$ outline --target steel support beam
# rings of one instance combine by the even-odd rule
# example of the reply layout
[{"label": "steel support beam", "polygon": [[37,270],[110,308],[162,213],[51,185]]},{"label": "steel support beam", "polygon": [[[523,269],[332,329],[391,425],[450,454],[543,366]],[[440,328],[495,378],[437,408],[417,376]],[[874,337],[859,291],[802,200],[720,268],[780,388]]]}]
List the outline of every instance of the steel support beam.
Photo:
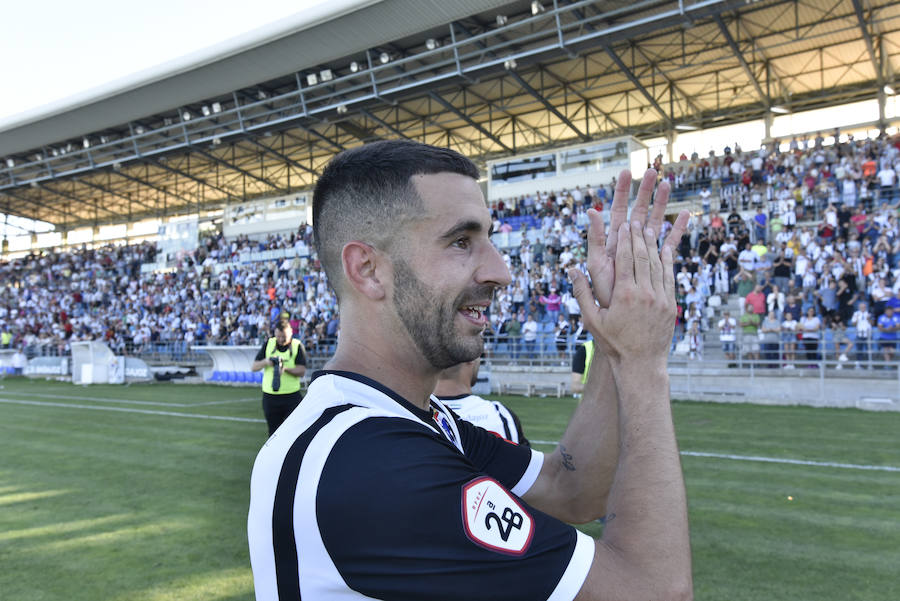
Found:
[{"label": "steel support beam", "polygon": [[509,74],[523,89],[540,102],[543,106],[560,120],[580,138],[587,143],[591,138],[585,134],[554,106],[540,93],[523,79],[519,74],[514,71],[510,70]]},{"label": "steel support beam", "polygon": [[861,0],[852,0],[852,2],[862,36],[865,43],[868,54],[873,66],[876,76],[876,80],[881,88],[883,81],[883,71],[877,57],[872,37],[869,31],[868,26],[863,11]]},{"label": "steel support beam", "polygon": [[284,154],[258,141],[256,138],[248,137],[244,141],[248,142],[259,148],[265,152],[282,160],[290,165],[317,177],[320,175],[320,172],[305,166],[295,160]]},{"label": "steel support beam", "polygon": [[621,59],[609,45],[603,45],[603,48],[619,68],[659,114],[667,125],[671,126],[672,121],[670,117],[662,108],[652,94],[648,91],[634,74],[631,69],[627,67]]},{"label": "steel support beam", "polygon": [[92,204],[88,203],[83,199],[66,192],[52,188],[45,183],[39,183],[37,187],[57,196],[63,197],[87,208],[88,207],[95,210],[101,210],[120,219],[122,214],[100,205],[99,201]]},{"label": "steel support beam", "polygon": [[[7,190],[1,193],[0,194],[20,201],[26,203],[33,205],[39,209],[45,209],[61,215],[65,218],[70,218],[74,221],[78,221],[79,219],[76,215],[68,211],[57,208],[53,205],[28,198]],[[29,217],[30,219],[34,219],[34,217]]]},{"label": "steel support beam", "polygon": [[753,86],[760,99],[765,106],[769,106],[770,102],[763,90],[756,77],[746,60],[736,42],[719,14],[714,14],[713,16],[729,47]]},{"label": "steel support beam", "polygon": [[284,194],[288,193],[288,189],[282,189],[267,179],[256,175],[235,165],[208,152],[198,148],[192,149],[197,153],[216,163],[266,185],[278,192]]},{"label": "steel support beam", "polygon": [[467,115],[458,109],[453,105],[433,92],[428,92],[428,96],[447,110],[458,116],[458,117],[481,133],[509,153],[514,154],[513,150],[507,146],[482,126],[474,121]]},{"label": "steel support beam", "polygon": [[113,170],[111,174],[121,177],[125,179],[154,190],[162,194],[176,198],[182,201],[187,205],[191,205],[196,203],[196,200],[191,200],[167,190],[152,183],[141,179],[129,174],[127,174],[122,171],[117,171]]},{"label": "steel support beam", "polygon": [[204,186],[212,189],[222,194],[227,198],[239,198],[239,196],[235,194],[208,182],[191,174],[163,163],[150,159],[146,160],[157,167],[174,174],[182,176]]},{"label": "steel support beam", "polygon": [[99,185],[95,183],[79,179],[72,180],[77,183],[94,189],[106,194],[120,198],[130,203],[135,203],[149,210],[154,211],[158,209],[145,204],[144,203],[129,196],[127,196]]}]

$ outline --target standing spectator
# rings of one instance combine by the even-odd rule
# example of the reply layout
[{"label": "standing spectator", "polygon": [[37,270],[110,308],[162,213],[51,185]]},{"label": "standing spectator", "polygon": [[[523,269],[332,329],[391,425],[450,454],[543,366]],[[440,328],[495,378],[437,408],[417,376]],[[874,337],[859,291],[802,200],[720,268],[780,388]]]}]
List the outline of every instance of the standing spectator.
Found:
[{"label": "standing spectator", "polygon": [[781,326],[775,310],[769,310],[760,327],[762,358],[768,362],[767,367],[778,367]]},{"label": "standing spectator", "polygon": [[869,356],[870,344],[870,340],[872,336],[872,316],[868,310],[868,306],[866,302],[860,302],[857,309],[853,314],[850,320],[850,325],[855,328],[856,350],[856,367],[860,367],[860,361],[867,361]]},{"label": "standing spectator", "polygon": [[692,320],[690,324],[685,336],[688,341],[689,353],[689,358],[693,360],[694,359],[702,360],[703,356],[703,334],[701,333],[698,320]]},{"label": "standing spectator", "polygon": [[525,356],[531,358],[535,357],[536,344],[538,333],[538,324],[535,320],[532,312],[528,312],[527,320],[522,325],[522,339],[524,343],[524,349]]},{"label": "standing spectator", "polygon": [[852,348],[853,344],[846,332],[846,327],[840,317],[836,315],[831,318],[830,322],[832,333],[832,339],[834,346],[837,363],[836,369],[843,369],[843,364],[849,360],[848,354]]},{"label": "standing spectator", "polygon": [[886,368],[891,369],[896,369],[896,366],[891,363],[896,349],[898,337],[898,331],[900,331],[900,316],[896,313],[891,305],[885,305],[883,314],[877,318],[877,326],[880,333],[880,346],[884,361],[888,363]]},{"label": "standing spectator", "polygon": [[785,369],[795,369],[794,363],[796,360],[796,351],[798,340],[798,333],[799,323],[793,311],[785,311],[783,320],[781,324],[781,339],[785,365]]},{"label": "standing spectator", "polygon": [[819,341],[821,337],[822,322],[816,312],[815,308],[811,306],[807,309],[805,316],[799,322],[799,328],[801,335],[805,353],[805,360],[812,363],[809,367],[815,367],[815,363],[818,359],[818,355]]},{"label": "standing spectator", "polygon": [[[737,320],[731,316],[731,311],[726,310],[722,312],[722,319],[719,320],[719,340],[722,344],[722,352],[725,353],[725,358],[730,361],[734,361],[734,346],[737,339]],[[734,367],[734,363],[729,363],[727,367]]]},{"label": "standing spectator", "polygon": [[759,351],[760,347],[759,342],[758,332],[761,321],[760,315],[755,313],[753,305],[746,304],[745,309],[739,320],[739,325],[741,329],[741,347],[742,353],[747,359],[756,360],[759,358]]}]

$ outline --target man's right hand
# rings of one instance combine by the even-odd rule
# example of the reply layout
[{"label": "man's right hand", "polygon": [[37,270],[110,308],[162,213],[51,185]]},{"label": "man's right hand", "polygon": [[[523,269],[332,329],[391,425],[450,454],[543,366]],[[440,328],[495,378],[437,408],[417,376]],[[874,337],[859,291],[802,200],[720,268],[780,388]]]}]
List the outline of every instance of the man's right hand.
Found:
[{"label": "man's right hand", "polygon": [[594,293],[588,285],[584,275],[576,270],[569,270],[586,325],[611,359],[665,361],[672,336],[676,314],[674,273],[671,248],[664,244],[661,257],[656,251],[656,231],[649,227],[645,228],[637,221],[621,224],[618,230],[615,263],[615,284],[608,308],[599,307],[594,301]]}]

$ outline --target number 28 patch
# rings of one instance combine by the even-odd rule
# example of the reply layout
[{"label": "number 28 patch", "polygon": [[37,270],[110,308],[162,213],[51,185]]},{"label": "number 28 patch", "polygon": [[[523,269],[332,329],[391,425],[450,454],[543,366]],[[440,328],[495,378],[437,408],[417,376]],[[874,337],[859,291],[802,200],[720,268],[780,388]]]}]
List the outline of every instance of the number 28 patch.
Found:
[{"label": "number 28 patch", "polygon": [[489,550],[510,555],[523,555],[528,549],[532,541],[534,530],[534,520],[521,504],[498,481],[486,476],[476,478],[464,486],[462,492],[462,517],[467,536],[474,543]]}]

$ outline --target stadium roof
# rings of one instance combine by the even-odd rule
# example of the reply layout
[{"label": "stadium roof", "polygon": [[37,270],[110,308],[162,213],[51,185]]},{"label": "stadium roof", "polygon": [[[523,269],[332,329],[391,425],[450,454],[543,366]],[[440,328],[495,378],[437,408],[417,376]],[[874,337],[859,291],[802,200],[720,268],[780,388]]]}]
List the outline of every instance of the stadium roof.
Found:
[{"label": "stadium roof", "polygon": [[767,117],[775,110],[796,111],[879,97],[893,84],[900,54],[900,5],[889,0],[759,0],[608,1],[526,0],[340,0],[325,12],[282,23],[251,38],[237,41],[64,106],[0,124],[0,212],[51,222],[63,229],[178,214],[264,196],[288,194],[310,187],[323,165],[339,150],[377,139],[405,137],[452,147],[480,162],[510,154],[627,134],[643,138],[669,135],[677,126],[708,127]]}]

